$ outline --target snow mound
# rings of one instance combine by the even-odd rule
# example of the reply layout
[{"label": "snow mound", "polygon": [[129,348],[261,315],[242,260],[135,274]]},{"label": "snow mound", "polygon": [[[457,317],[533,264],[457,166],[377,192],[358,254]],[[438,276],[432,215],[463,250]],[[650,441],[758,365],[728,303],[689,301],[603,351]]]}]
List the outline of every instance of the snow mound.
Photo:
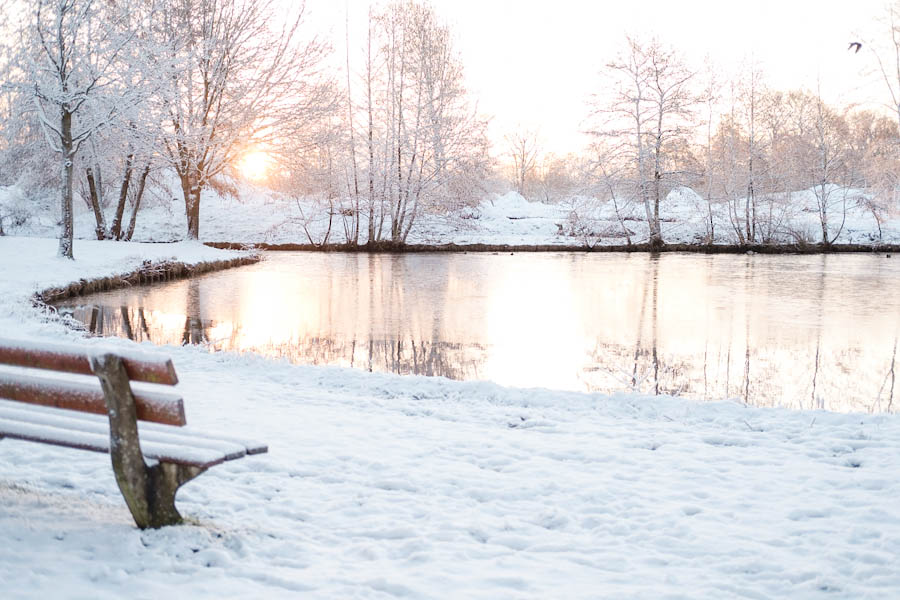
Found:
[{"label": "snow mound", "polygon": [[538,202],[530,202],[518,193],[513,191],[497,197],[483,201],[480,205],[481,218],[486,221],[491,220],[498,221],[524,219],[556,219],[559,215],[559,207]]}]

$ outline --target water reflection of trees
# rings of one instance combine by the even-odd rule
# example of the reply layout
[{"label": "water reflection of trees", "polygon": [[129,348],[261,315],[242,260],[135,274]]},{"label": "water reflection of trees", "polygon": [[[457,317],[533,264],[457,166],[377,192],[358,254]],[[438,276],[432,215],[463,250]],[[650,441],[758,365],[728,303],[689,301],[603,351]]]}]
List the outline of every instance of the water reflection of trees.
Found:
[{"label": "water reflection of trees", "polygon": [[207,334],[208,328],[204,326],[200,316],[201,314],[201,287],[197,278],[188,280],[188,287],[186,299],[185,320],[182,336],[182,345],[190,344],[194,345],[201,344],[208,342],[209,338]]},{"label": "water reflection of trees", "polygon": [[[887,386],[886,401],[886,405],[885,410],[890,411],[893,409],[893,405],[896,377],[897,347],[898,349],[898,335],[895,333],[893,348],[890,364],[890,366],[879,391],[878,401],[880,410],[882,393]],[[900,326],[897,330],[900,331]]]},{"label": "water reflection of trees", "polygon": [[[849,410],[875,412],[892,410],[895,391],[897,342],[900,325],[899,314],[892,353],[885,371],[863,368],[873,360],[871,349],[857,343],[842,347],[826,341],[825,334],[832,325],[826,312],[829,302],[826,257],[821,257],[822,264],[815,276],[811,317],[815,325],[813,338],[805,343],[782,345],[760,337],[760,328],[752,323],[751,317],[765,308],[734,304],[729,322],[711,330],[708,317],[706,331],[696,331],[693,335],[704,336],[699,352],[669,352],[659,338],[659,308],[666,291],[660,289],[659,261],[651,257],[644,268],[634,313],[634,341],[631,345],[600,336],[595,340],[578,378],[587,390],[606,393],[628,390],[644,393],[677,395],[701,399],[728,398],[759,406],[785,406],[801,409]],[[771,283],[759,278],[754,260],[748,257],[741,266],[744,279],[744,302]],[[777,298],[784,290],[765,290],[764,296]]]},{"label": "water reflection of trees", "polygon": [[[794,280],[782,280],[751,257],[733,257],[728,265],[729,285],[721,286],[722,269],[711,261],[689,265],[695,275],[687,277],[672,269],[666,258],[640,256],[599,275],[573,269],[572,278],[588,279],[588,286],[573,288],[583,304],[573,304],[568,323],[584,337],[554,337],[577,344],[573,368],[577,376],[561,384],[606,393],[627,390],[710,399],[732,398],[755,405],[869,411],[895,411],[897,338],[900,331],[900,313],[875,320],[882,328],[876,341],[871,323],[857,336],[855,319],[838,300],[848,285],[841,277],[828,278],[828,257],[810,259]],[[289,302],[258,303],[269,291],[260,285],[227,295],[196,280],[158,289],[145,297],[134,294],[111,306],[76,307],[70,311],[92,334],[120,336],[160,344],[202,344],[212,349],[251,351],[303,364],[338,365],[375,371],[445,377],[466,380],[488,377],[497,338],[483,335],[489,325],[478,294],[469,294],[470,275],[461,264],[422,257],[351,255],[313,284],[304,282],[288,289]],[[540,331],[524,312],[523,331],[532,331],[533,347],[522,337],[533,356],[560,350],[558,344],[541,346]],[[768,319],[782,302],[792,302],[793,321]],[[426,278],[427,294],[403,283]],[[145,301],[148,306],[164,306],[168,313],[134,306]],[[712,296],[710,290],[719,284],[728,297]]]},{"label": "water reflection of trees", "polygon": [[183,328],[172,327],[169,319],[160,319],[152,312],[140,307],[109,307],[89,305],[61,309],[62,314],[67,314],[84,324],[90,334],[124,337],[134,341],[181,345],[188,344],[204,345],[213,350],[227,350],[243,352],[254,352],[275,358],[283,358],[298,364],[323,365],[339,365],[364,369],[370,371],[445,377],[458,380],[470,380],[479,378],[479,366],[485,362],[487,351],[481,344],[468,344],[407,338],[378,339],[365,337],[335,338],[314,335],[296,336],[277,341],[248,345],[244,341],[244,332],[240,326],[230,327],[226,336],[215,336],[211,333],[218,330],[220,324],[215,321],[201,319],[194,313],[185,317]]},{"label": "water reflection of trees", "polygon": [[[599,339],[588,353],[579,377],[585,390],[608,393],[625,390],[709,399],[731,398],[761,406],[787,406],[798,408],[854,409],[868,412],[893,410],[896,385],[897,335],[885,370],[868,374],[855,367],[864,361],[863,348],[852,347],[826,354],[818,337],[811,348],[777,349],[744,343],[739,353],[732,353],[730,335],[722,346],[708,336],[702,351],[695,354],[674,354],[660,350],[653,326],[652,281],[650,279],[644,323],[637,326],[633,344],[615,344]],[[480,344],[415,339],[409,336],[388,338],[299,335],[273,342],[245,345],[245,333],[239,325],[222,329],[217,321],[201,319],[195,314],[183,318],[181,327],[172,325],[174,321],[142,307],[107,307],[90,305],[61,310],[80,320],[93,335],[112,335],[159,344],[202,344],[213,350],[250,351],[300,364],[346,366],[370,371],[445,377],[458,380],[477,379],[491,349]],[[740,379],[730,373],[741,373]]]}]

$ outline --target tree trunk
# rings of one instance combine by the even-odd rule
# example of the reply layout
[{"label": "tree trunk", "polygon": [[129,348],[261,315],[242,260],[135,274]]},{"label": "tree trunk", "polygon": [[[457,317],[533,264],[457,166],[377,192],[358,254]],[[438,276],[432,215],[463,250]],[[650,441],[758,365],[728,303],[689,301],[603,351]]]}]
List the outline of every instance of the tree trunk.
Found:
[{"label": "tree trunk", "polygon": [[353,106],[351,90],[351,75],[349,53],[349,17],[345,23],[346,60],[347,90],[347,110],[348,126],[350,137],[350,146],[351,164],[353,179],[353,199],[352,206],[353,212],[352,233],[345,235],[347,239],[348,244],[359,245],[360,205],[359,180],[358,165],[356,155],[355,130],[353,118]]},{"label": "tree trunk", "polygon": [[660,215],[659,207],[661,198],[662,172],[661,157],[663,142],[663,120],[664,114],[662,102],[660,101],[657,116],[657,124],[655,133],[654,156],[654,189],[652,222],[650,225],[650,243],[651,249],[655,250],[659,249],[663,246],[663,242],[661,234]]},{"label": "tree trunk", "polygon": [[650,242],[653,246],[656,235],[654,224],[653,212],[649,195],[648,184],[645,173],[645,169],[644,144],[640,118],[640,95],[635,100],[634,119],[635,117],[635,140],[637,152],[638,173],[639,185],[641,199],[645,209],[645,213],[650,234]]},{"label": "tree trunk", "polygon": [[149,174],[150,166],[148,163],[141,174],[137,191],[135,197],[133,209],[128,227],[123,239],[126,241],[131,241],[134,231],[136,223],[136,218],[145,188],[146,180]]},{"label": "tree trunk", "polygon": [[819,186],[820,192],[818,193],[819,215],[822,232],[822,242],[825,246],[830,245],[830,241],[828,229],[827,198],[827,184],[823,183]]},{"label": "tree trunk", "polygon": [[368,156],[369,160],[368,175],[368,207],[369,211],[367,244],[371,246],[375,241],[375,197],[374,190],[375,162],[373,113],[372,84],[371,27],[372,16],[370,11],[369,18],[369,30],[367,42],[367,102],[368,124]]},{"label": "tree trunk", "polygon": [[650,245],[652,249],[659,249],[663,246],[663,242],[661,234],[661,229],[659,212],[661,189],[661,173],[657,170],[654,174],[654,188],[653,207],[652,220],[650,224]]},{"label": "tree trunk", "polygon": [[63,183],[61,193],[61,229],[58,248],[58,256],[73,259],[73,241],[74,235],[73,212],[74,147],[72,133],[72,113],[64,106],[61,110],[60,132],[63,162]]},{"label": "tree trunk", "polygon": [[746,239],[750,244],[755,240],[751,222],[755,217],[755,212],[752,208],[752,203],[754,202],[753,177],[753,171],[752,156],[751,154],[749,165],[749,180],[746,199],[745,200],[745,229]]},{"label": "tree trunk", "polygon": [[115,214],[110,232],[110,239],[120,240],[122,238],[121,231],[122,220],[129,187],[132,174],[133,162],[134,154],[129,154],[126,159],[125,170]]},{"label": "tree trunk", "polygon": [[396,204],[392,210],[391,237],[391,241],[396,244],[400,242],[401,212],[401,208],[403,204],[403,190],[402,163],[402,156],[398,133],[397,154],[397,199]]},{"label": "tree trunk", "polygon": [[104,240],[106,236],[106,227],[104,215],[100,203],[98,187],[92,170],[89,166],[86,170],[86,175],[89,186],[90,202],[95,216],[96,224],[95,232],[98,240]]},{"label": "tree trunk", "polygon": [[188,173],[181,176],[181,182],[186,210],[187,230],[188,238],[194,240],[199,240],[199,218],[201,190],[198,181],[197,175],[192,173]]}]

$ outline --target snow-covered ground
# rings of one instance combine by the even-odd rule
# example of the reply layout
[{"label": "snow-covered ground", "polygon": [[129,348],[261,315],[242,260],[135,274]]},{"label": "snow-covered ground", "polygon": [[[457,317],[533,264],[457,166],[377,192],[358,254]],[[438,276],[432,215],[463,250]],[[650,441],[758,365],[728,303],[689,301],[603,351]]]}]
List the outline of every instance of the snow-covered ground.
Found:
[{"label": "snow-covered ground", "polygon": [[[601,203],[589,198],[571,198],[558,204],[532,203],[513,191],[502,195],[491,194],[475,206],[447,215],[421,214],[407,241],[412,244],[476,244],[576,246],[625,245],[624,224],[634,244],[648,241],[649,232],[641,205],[621,206],[618,217],[612,203]],[[322,242],[329,225],[326,209],[308,200],[299,202],[263,188],[240,184],[237,198],[218,195],[214,190],[205,190],[201,210],[200,236],[203,241],[243,243],[297,243]],[[900,244],[900,214],[888,213],[879,227],[871,211],[860,202],[861,192],[830,189],[832,236],[841,228],[836,244]],[[817,243],[822,240],[815,193],[807,190],[793,193],[788,204],[760,205],[764,220],[772,224],[771,238],[780,243]],[[707,242],[707,207],[705,201],[689,188],[676,188],[661,205],[662,234],[665,242],[695,244]],[[18,188],[0,188],[0,212],[6,231],[19,235],[56,236],[56,207],[51,198],[30,199]],[[177,198],[163,199],[149,196],[137,219],[134,239],[140,241],[171,241],[183,239],[186,229],[183,201]],[[719,204],[713,212],[714,240],[718,245],[739,243],[725,206]],[[95,216],[82,201],[76,202],[76,236],[85,239],[94,238]],[[344,222],[348,217],[336,213],[331,220],[331,243],[346,242]],[[846,219],[842,209],[845,196],[847,201]]]},{"label": "snow-covered ground", "polygon": [[[117,489],[107,456],[9,440],[0,441],[0,587],[2,598],[237,598],[900,598],[900,479],[900,417],[750,408],[732,403],[697,403],[675,398],[570,393],[286,364],[251,355],[209,353],[196,347],[146,347],[173,357],[191,426],[234,432],[270,443],[270,453],[217,466],[182,488],[177,504],[190,523],[154,531],[137,531]],[[0,336],[54,340],[79,338],[52,315],[30,306],[32,292],[81,278],[123,273],[150,259],[211,260],[225,254],[195,244],[153,245],[76,242],[74,263],[54,258],[55,240],[0,237]],[[88,339],[85,345],[130,348],[129,341]]]}]

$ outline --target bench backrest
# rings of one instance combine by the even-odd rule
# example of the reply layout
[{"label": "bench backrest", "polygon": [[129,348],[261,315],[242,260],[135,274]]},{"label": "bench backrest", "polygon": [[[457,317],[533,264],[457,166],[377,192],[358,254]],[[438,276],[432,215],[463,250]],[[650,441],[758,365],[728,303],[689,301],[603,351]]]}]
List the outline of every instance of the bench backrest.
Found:
[{"label": "bench backrest", "polygon": [[[103,392],[99,384],[0,371],[0,398],[98,414],[108,414]],[[93,375],[90,358],[96,350],[73,344],[41,343],[0,338],[0,364],[74,374]],[[138,420],[175,425],[186,425],[182,398],[174,393],[132,389]],[[171,359],[140,353],[114,351],[122,359],[129,380],[164,385],[176,385],[178,380]]]}]

